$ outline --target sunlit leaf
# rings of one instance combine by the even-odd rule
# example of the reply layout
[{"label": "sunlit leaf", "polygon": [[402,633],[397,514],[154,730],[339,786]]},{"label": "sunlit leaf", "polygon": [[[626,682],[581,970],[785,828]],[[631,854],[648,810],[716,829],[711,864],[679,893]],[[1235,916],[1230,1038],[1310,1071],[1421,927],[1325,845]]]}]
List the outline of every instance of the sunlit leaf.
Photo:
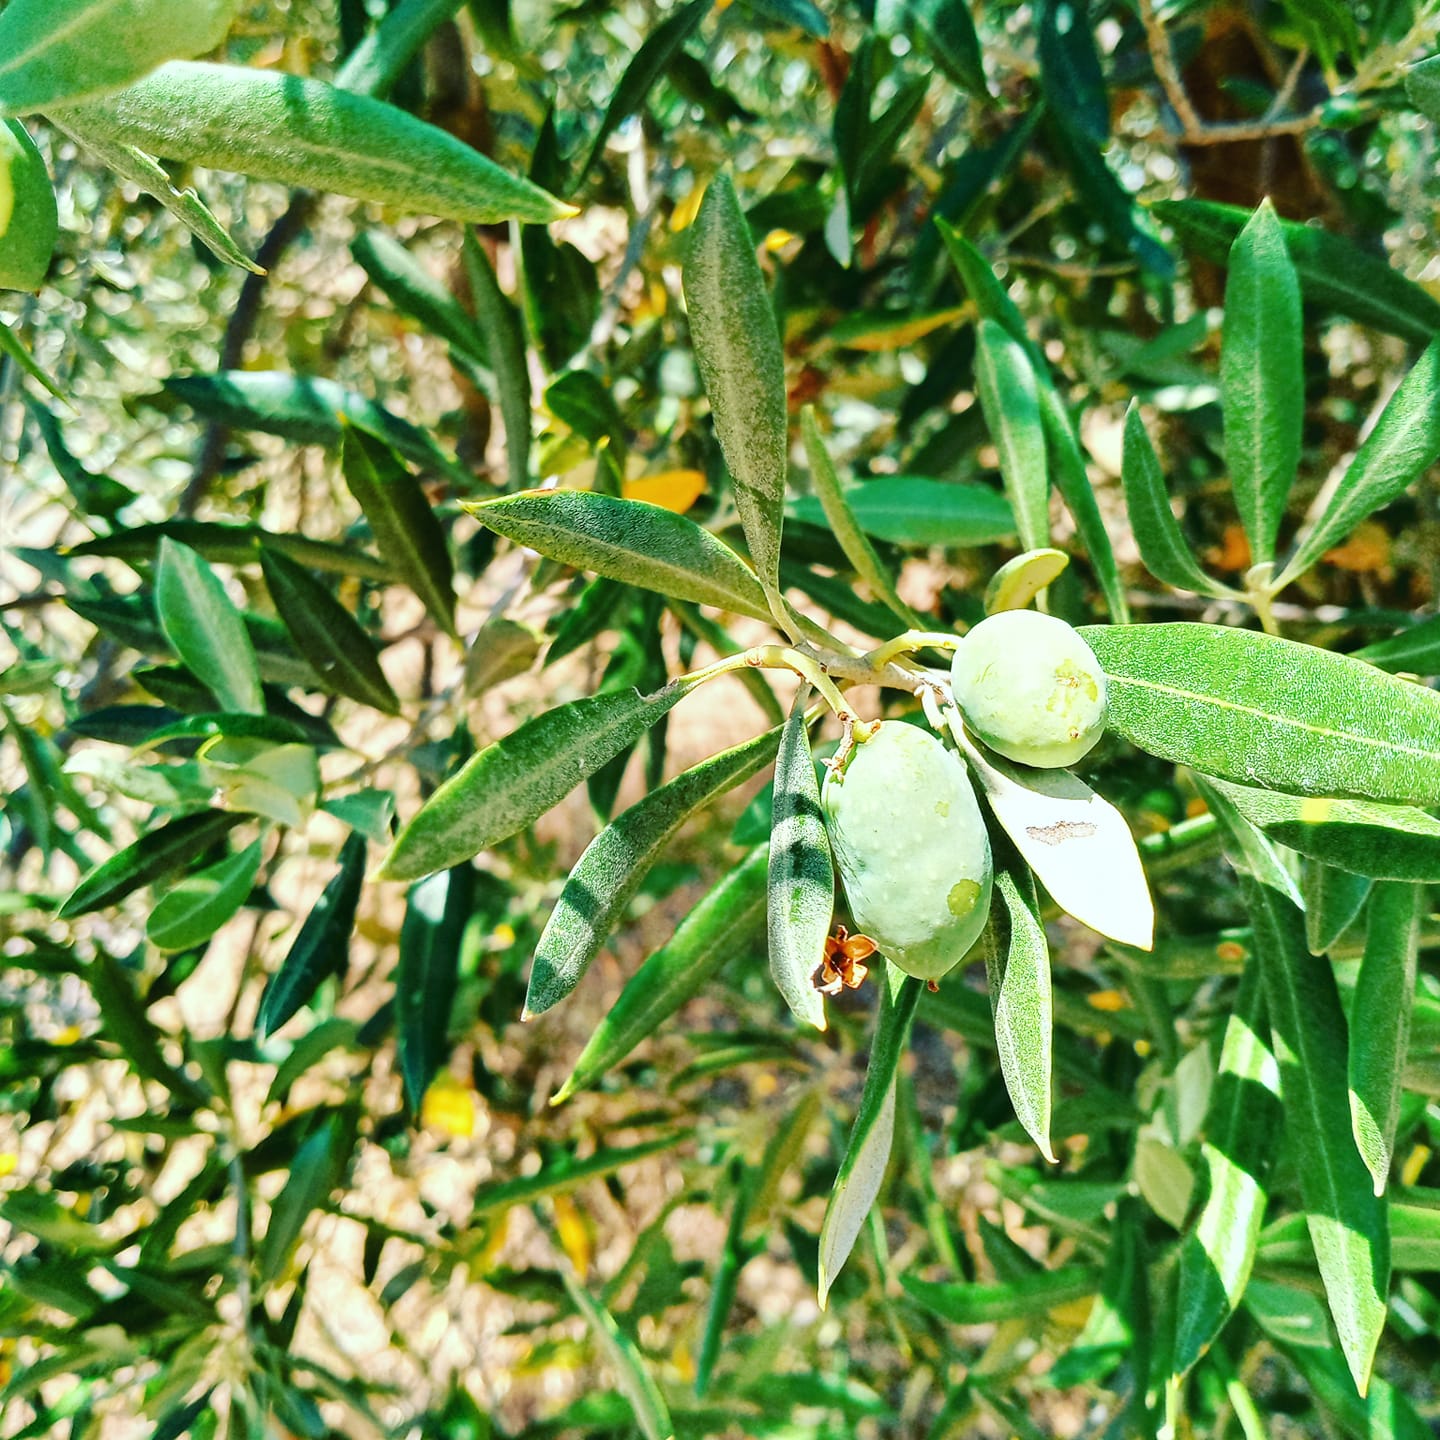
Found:
[{"label": "sunlit leaf", "polygon": [[776,763],[769,868],[767,926],[771,976],[795,1019],[824,1031],[826,1024],[824,1000],[812,980],[821,963],[834,909],[834,868],[809,741],[809,722],[805,709],[810,693],[808,684],[800,688],[781,738]]},{"label": "sunlit leaf", "polygon": [[1371,1178],[1353,1142],[1348,1101],[1346,1024],[1330,967],[1308,954],[1301,913],[1274,891],[1241,876],[1246,903],[1255,924],[1276,1057],[1279,1064],[1287,1130],[1295,1145],[1298,1176],[1312,1242],[1344,1355],[1358,1390],[1364,1394],[1385,1316],[1390,1274],[1388,1223],[1384,1203],[1373,1192]]},{"label": "sunlit leaf", "polygon": [[1259,964],[1248,965],[1225,1028],[1217,1080],[1213,1088],[1202,1152],[1209,1181],[1199,1219],[1181,1247],[1172,1372],[1183,1375],[1211,1345],[1245,1293],[1268,1198],[1267,1179],[1282,1133],[1278,1068],[1268,1040]]},{"label": "sunlit leaf", "polygon": [[1193,623],[1161,623],[1131,626],[1088,626],[1080,630],[1107,675],[1110,727],[1151,754],[1241,783],[1312,795],[1350,795],[1403,804],[1440,804],[1440,695],[1382,673],[1361,661],[1252,631]]},{"label": "sunlit leaf", "polygon": [[783,356],[779,334],[751,236],[729,175],[722,173],[711,180],[690,233],[690,244],[683,279],[693,345],[711,407],[716,434],[732,479],[735,501],[755,568],[772,604],[779,600],[778,564],[788,461],[787,403]]},{"label": "sunlit leaf", "polygon": [[729,547],[691,520],[656,505],[586,491],[528,491],[466,506],[486,526],[557,561],[680,599],[767,619],[770,613],[763,590],[750,569]]},{"label": "sunlit leaf", "polygon": [[192,948],[205,942],[236,913],[250,896],[260,864],[262,844],[257,840],[245,849],[206,869],[186,875],[160,894],[145,927],[148,938],[160,949],[173,952]]},{"label": "sunlit leaf", "polygon": [[1045,435],[1041,420],[1036,377],[1023,347],[1013,340],[999,321],[982,316],[976,328],[975,372],[978,392],[988,429],[998,451],[1000,468],[1022,546],[1027,550],[1039,550],[1049,544],[1049,482]]},{"label": "sunlit leaf", "polygon": [[63,119],[85,129],[98,129],[115,141],[170,159],[289,184],[329,190],[419,213],[484,224],[513,219],[543,224],[572,213],[570,208],[528,181],[508,173],[465,143],[394,106],[308,78],[265,68],[207,64],[182,60],[169,62],[118,93],[65,110]]},{"label": "sunlit leaf", "polygon": [[[923,477],[886,475],[844,487],[842,493],[862,531],[876,538],[899,544],[944,546],[960,548],[987,545],[1014,535],[1017,527],[1008,501],[997,491],[978,483],[941,481]],[[823,526],[829,524],[820,500],[802,495],[790,507],[797,519]]]},{"label": "sunlit leaf", "polygon": [[1417,967],[1418,930],[1424,891],[1417,885],[1382,881],[1375,886],[1368,903],[1365,947],[1349,1016],[1349,1093],[1352,1128],[1357,1149],[1373,1179],[1376,1196],[1383,1195],[1389,1179],[1408,1049]]},{"label": "sunlit leaf", "polygon": [[239,612],[212,569],[195,551],[167,537],[161,541],[155,586],[157,611],[161,627],[175,652],[201,682],[211,690],[223,710],[263,715],[265,704],[256,657]]},{"label": "sunlit leaf", "polygon": [[457,865],[525,828],[638,738],[688,692],[678,681],[647,697],[632,690],[603,694],[561,705],[524,723],[514,733],[484,748],[438,790],[402,830],[379,872],[379,879],[412,880]]},{"label": "sunlit leaf", "polygon": [[613,930],[623,921],[627,906],[654,863],[663,854],[681,825],[696,811],[758,772],[775,756],[781,732],[774,730],[717,754],[655,790],[617,818],[591,842],[571,872],[542,933],[533,959],[524,1012],[526,1019],[543,1013],[570,993]]},{"label": "sunlit leaf", "polygon": [[0,20],[0,114],[18,114],[67,105],[118,90],[139,79],[166,60],[191,58],[214,49],[224,39],[238,7],[238,0],[71,0],[60,6],[49,0],[11,0]]},{"label": "sunlit leaf", "polygon": [[724,963],[763,932],[768,892],[769,848],[764,844],[753,851],[695,906],[668,943],[651,955],[629,981],[591,1035],[572,1072],[550,1103],[558,1104],[598,1080],[711,979]]},{"label": "sunlit leaf", "polygon": [[833,1284],[850,1253],[880,1189],[888,1164],[895,1126],[895,1093],[897,1068],[904,1053],[924,982],[902,972],[887,960],[882,971],[880,1007],[860,1103],[827,1209],[820,1236],[818,1298],[823,1309]]}]

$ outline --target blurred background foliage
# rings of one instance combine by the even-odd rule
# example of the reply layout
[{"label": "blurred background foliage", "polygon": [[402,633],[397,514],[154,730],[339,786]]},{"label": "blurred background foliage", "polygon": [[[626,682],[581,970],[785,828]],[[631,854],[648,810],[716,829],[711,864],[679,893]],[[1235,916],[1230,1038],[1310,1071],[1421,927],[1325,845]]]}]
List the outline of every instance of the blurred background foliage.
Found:
[{"label": "blurred background foliage", "polygon": [[[470,749],[558,699],[660,679],[727,639],[705,616],[502,549],[452,502],[545,480],[621,488],[727,530],[735,523],[688,341],[678,278],[686,227],[713,172],[734,171],[783,326],[792,409],[815,402],[844,472],[947,482],[872,524],[910,602],[955,625],[978,617],[984,581],[1015,549],[965,484],[997,489],[998,462],[974,396],[972,318],[930,221],[945,217],[993,261],[1073,404],[1133,606],[1163,617],[1216,618],[1225,604],[1160,590],[1140,569],[1116,481],[1125,404],[1143,401],[1191,542],[1217,575],[1239,580],[1249,559],[1225,482],[1215,381],[1224,250],[1260,198],[1343,241],[1301,274],[1307,291],[1305,456],[1293,524],[1439,324],[1434,128],[1405,99],[1403,67],[1434,49],[1440,9],[1419,0],[971,5],[975,30],[944,0],[693,0],[688,6],[471,0],[442,21],[391,97],[581,208],[551,228],[483,227],[468,264],[459,226],[212,172],[189,176],[267,277],[221,265],[164,211],[39,124],[61,211],[61,244],[42,291],[0,303],[65,403],[0,367],[0,938],[1,1435],[655,1435],[811,1436],[1152,1434],[1144,1289],[1174,1284],[1163,1256],[1189,1214],[1200,1124],[1247,936],[1235,884],[1214,851],[1166,872],[1162,837],[1204,805],[1170,766],[1112,746],[1097,779],[1144,835],[1169,939],[1145,968],[1065,921],[1054,928],[1062,1170],[1047,1172],[1015,1121],[995,1062],[982,975],[952,981],[921,1010],[883,1202],[824,1313],[814,1303],[817,1233],[863,1073],[871,995],[845,996],[826,1035],[797,1037],[768,983],[762,927],[736,931],[720,973],[668,1028],[586,1094],[547,1106],[623,980],[767,828],[756,783],[684,833],[632,903],[628,923],[568,1005],[522,1026],[525,967],[563,874],[605,817],[658,779],[754,732],[772,705],[734,682],[475,869],[468,903],[410,944],[439,948],[457,979],[452,1006],[424,1016],[435,1079],[412,1114],[397,1057],[392,976],[407,920],[393,892],[364,890],[350,948],[296,1020],[257,1039],[259,997],[336,867],[347,824],[379,838]],[[367,532],[338,466],[334,394],[296,391],[295,377],[333,382],[411,422],[457,572],[459,648],[411,594],[371,573],[325,577],[378,643],[401,716],[301,687],[290,718],[320,737],[327,786],[370,785],[367,816],[314,814],[267,857],[241,913],[198,946],[160,953],[130,908],[69,924],[52,914],[83,871],[142,831],[153,796],[106,768],[146,707],[198,708],[127,605],[155,552],[139,526],[196,519],[356,545]],[[1437,1422],[1438,1233],[1418,1221],[1369,1401],[1354,1398],[1317,1296],[1292,1281],[1284,1227],[1263,1244],[1254,1299],[1192,1377],[1187,1402],[1196,1435],[1429,1435]],[[1288,592],[1278,610],[1293,634],[1345,650],[1381,638],[1436,599],[1439,518],[1433,474]],[[381,2],[244,4],[223,58],[328,78],[386,11]],[[1400,1152],[1407,1186],[1440,1187],[1436,976],[1422,973]],[[786,582],[796,598],[868,633],[876,614],[799,492],[787,527]],[[973,1315],[942,1318],[895,1284],[906,1271],[987,1285]],[[270,610],[253,556],[215,553],[240,600]],[[1084,615],[1095,587],[1082,562],[1055,589],[1063,612]]]}]

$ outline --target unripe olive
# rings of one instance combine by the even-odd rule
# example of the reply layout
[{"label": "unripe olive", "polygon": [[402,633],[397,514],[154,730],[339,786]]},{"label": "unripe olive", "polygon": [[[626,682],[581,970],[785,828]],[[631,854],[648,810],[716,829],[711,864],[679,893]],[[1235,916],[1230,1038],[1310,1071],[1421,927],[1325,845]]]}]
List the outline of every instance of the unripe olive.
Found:
[{"label": "unripe olive", "polygon": [[0,288],[34,292],[41,284],[49,267],[57,233],[57,207],[44,161],[23,125],[13,120],[0,121]]},{"label": "unripe olive", "polygon": [[1094,653],[1074,628],[1058,618],[1025,609],[993,614],[972,629],[959,643],[952,665],[953,695],[968,725],[993,751],[1028,766],[1051,768],[1076,764],[1098,741],[1107,722],[1106,678]]},{"label": "unripe olive", "polygon": [[962,960],[983,929],[991,906],[992,864],[989,839],[964,763],[930,732],[902,722],[884,722],[869,739],[858,744],[841,771],[827,776],[822,793],[822,804],[833,853],[856,929],[873,940],[881,953],[906,972],[923,979],[937,979]]}]

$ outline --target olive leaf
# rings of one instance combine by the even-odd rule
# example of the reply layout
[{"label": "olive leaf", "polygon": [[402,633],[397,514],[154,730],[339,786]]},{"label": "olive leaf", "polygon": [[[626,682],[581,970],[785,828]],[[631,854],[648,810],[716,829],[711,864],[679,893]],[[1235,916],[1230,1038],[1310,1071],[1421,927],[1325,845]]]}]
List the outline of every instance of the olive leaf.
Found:
[{"label": "olive leaf", "polygon": [[1305,795],[1356,796],[1400,804],[1440,805],[1440,694],[1380,672],[1362,661],[1257,632],[1206,624],[1178,622],[1127,626],[1086,626],[1079,630],[1100,661],[1107,679],[1110,727],[1144,751],[1227,780]]},{"label": "olive leaf", "polygon": [[1423,893],[1418,885],[1382,881],[1375,886],[1368,903],[1365,946],[1349,1017],[1349,1093],[1352,1128],[1356,1145],[1371,1175],[1377,1197],[1385,1191],[1394,1154],[1395,1135],[1407,1056],[1417,968],[1418,931]]},{"label": "olive leaf", "polygon": [[764,591],[753,573],[733,550],[687,517],[643,501],[623,499],[594,492],[553,490],[525,492],[464,505],[485,526],[554,560],[608,578],[655,591],[673,599],[694,602],[763,619],[771,618]]},{"label": "olive leaf", "polygon": [[847,1260],[884,1179],[894,1135],[897,1073],[925,982],[904,973],[887,960],[884,967],[879,1014],[860,1103],[822,1225],[819,1249],[818,1300],[823,1309],[830,1289]]},{"label": "olive leaf", "polygon": [[1386,1314],[1390,1274],[1388,1221],[1384,1201],[1373,1193],[1372,1178],[1354,1144],[1348,1102],[1346,1026],[1332,970],[1308,954],[1301,912],[1280,894],[1241,873],[1241,886],[1255,927],[1271,1029],[1285,1103],[1286,1128],[1296,1148],[1296,1166],[1311,1240],[1342,1350],[1358,1390],[1364,1395]]},{"label": "olive leaf", "polygon": [[1202,1151],[1208,1183],[1200,1215],[1181,1247],[1172,1373],[1185,1374],[1208,1349],[1242,1298],[1252,1269],[1268,1197],[1268,1176],[1280,1143],[1283,1126],[1278,1066],[1268,1040],[1260,966],[1253,962],[1246,969],[1225,1028],[1217,1077],[1211,1096]]},{"label": "olive leaf", "polygon": [[810,748],[807,706],[811,687],[802,685],[782,734],[776,762],[769,866],[767,923],[771,976],[795,1018],[820,1030],[826,1029],[824,998],[814,987],[813,978],[823,958],[834,906],[834,872],[830,844],[822,814],[820,793]]},{"label": "olive leaf", "polygon": [[1081,922],[1120,943],[1148,950],[1153,943],[1154,911],[1144,871],[1131,831],[1119,811],[1066,769],[1040,770],[1017,766],[981,751],[954,714],[949,725],[997,820],[1058,905]]},{"label": "olive leaf", "polygon": [[1015,516],[1021,545],[1033,551],[1049,545],[1049,485],[1045,434],[1041,419],[1037,380],[1026,353],[997,320],[982,316],[976,328],[975,376],[987,427],[998,451],[1002,477]]},{"label": "olive leaf", "polygon": [[1018,1119],[1049,1162],[1056,1163],[1050,1136],[1052,1100],[1052,1005],[1049,951],[1032,875],[1016,855],[1014,864],[997,864],[990,922],[981,940],[1001,1071]]},{"label": "olive leaf", "polygon": [[716,435],[732,479],[734,496],[752,559],[771,607],[781,607],[778,570],[788,459],[787,398],[780,336],[755,251],[755,246],[730,177],[722,172],[710,181],[691,229],[690,245],[682,279],[695,354],[711,406]]},{"label": "olive leaf", "polygon": [[404,827],[377,875],[382,880],[413,880],[460,863],[524,829],[636,740],[688,693],[689,686],[676,681],[647,697],[631,690],[601,694],[559,706],[522,724],[514,733],[484,748],[440,788]]},{"label": "olive leaf", "polygon": [[1221,359],[1221,382],[1225,460],[1239,513],[1256,563],[1273,560],[1276,535],[1299,464],[1304,404],[1300,288],[1272,203],[1263,201],[1233,244],[1226,290]]},{"label": "olive leaf", "polygon": [[549,1103],[557,1105],[598,1080],[711,979],[723,965],[763,931],[768,897],[769,845],[758,846],[696,905],[668,942],[648,958],[626,984],[588,1040],[571,1074]]},{"label": "olive leaf", "polygon": [[665,850],[681,826],[695,812],[759,771],[777,752],[781,731],[777,728],[749,741],[721,752],[656,789],[609,824],[592,840],[573,868],[540,937],[533,960],[523,1014],[526,1020],[545,1012],[571,992],[624,914],[646,874]]},{"label": "olive leaf", "polygon": [[82,138],[93,132],[151,155],[284,183],[328,190],[421,213],[484,225],[510,219],[542,224],[574,214],[573,209],[523,178],[511,175],[462,141],[392,105],[309,78],[267,69],[178,60],[169,62],[109,97],[65,108],[59,118]]}]

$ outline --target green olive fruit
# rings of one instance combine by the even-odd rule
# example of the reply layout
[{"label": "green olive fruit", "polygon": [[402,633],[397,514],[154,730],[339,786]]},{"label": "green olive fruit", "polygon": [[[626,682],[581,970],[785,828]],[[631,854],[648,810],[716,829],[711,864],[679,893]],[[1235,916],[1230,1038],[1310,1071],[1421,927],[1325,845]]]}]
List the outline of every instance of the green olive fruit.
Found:
[{"label": "green olive fruit", "polygon": [[1097,743],[1105,727],[1107,712],[1107,682],[1096,656],[1075,629],[1060,619],[1033,611],[1019,610],[996,613],[973,628],[959,643],[952,665],[953,694],[969,728],[997,753],[1027,766],[1050,768],[1074,765]]},{"label": "green olive fruit", "polygon": [[45,163],[25,128],[17,120],[0,121],[0,288],[32,292],[41,286],[50,263],[58,229],[56,201]]},{"label": "green olive fruit", "polygon": [[884,722],[868,740],[858,743],[842,769],[826,776],[821,803],[834,855],[856,930],[873,940],[880,952],[905,972],[926,980],[937,979],[962,960],[986,925],[992,889],[992,860],[987,832],[964,762],[930,732],[902,722]]}]

